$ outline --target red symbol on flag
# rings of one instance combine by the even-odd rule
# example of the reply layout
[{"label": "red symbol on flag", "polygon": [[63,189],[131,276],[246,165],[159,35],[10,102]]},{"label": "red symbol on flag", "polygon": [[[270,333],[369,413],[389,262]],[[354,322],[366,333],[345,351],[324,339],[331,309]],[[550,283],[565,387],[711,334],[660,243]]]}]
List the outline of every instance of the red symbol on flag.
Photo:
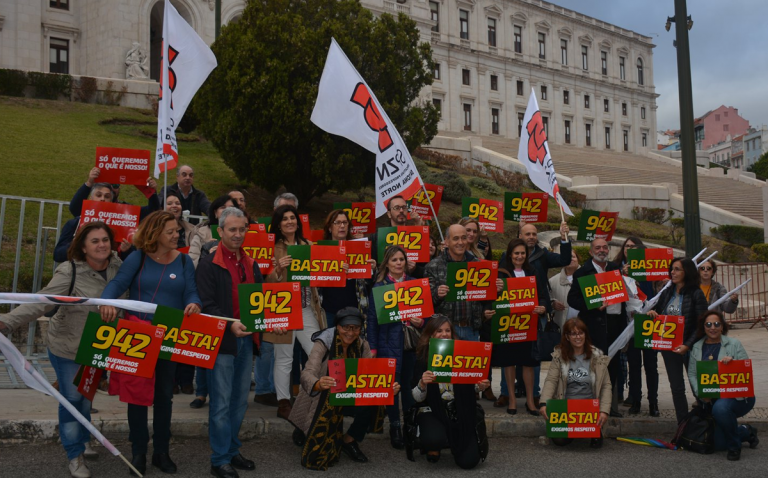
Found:
[{"label": "red symbol on flag", "polygon": [[384,152],[394,144],[390,134],[387,130],[388,128],[386,123],[383,119],[372,99],[371,94],[363,83],[358,83],[356,86],[350,101],[364,108],[364,117],[367,125],[374,131],[379,133],[378,145],[380,152]]},{"label": "red symbol on flag", "polygon": [[536,111],[531,118],[526,127],[529,135],[528,146],[528,159],[532,162],[538,162],[542,164],[547,153],[545,146],[546,136],[540,111]]},{"label": "red symbol on flag", "polygon": [[[173,63],[178,56],[179,52],[169,45],[168,50],[168,56],[169,54],[168,62],[169,66],[168,71],[169,91],[170,90],[172,94],[175,89],[177,82],[175,71],[171,67]],[[162,75],[161,73],[160,82],[160,87],[159,100],[163,100],[163,94]],[[171,98],[171,110],[173,107],[173,103]],[[164,51],[164,41],[163,44],[163,49],[160,51]],[[162,56],[161,58],[161,66],[162,64]]]}]

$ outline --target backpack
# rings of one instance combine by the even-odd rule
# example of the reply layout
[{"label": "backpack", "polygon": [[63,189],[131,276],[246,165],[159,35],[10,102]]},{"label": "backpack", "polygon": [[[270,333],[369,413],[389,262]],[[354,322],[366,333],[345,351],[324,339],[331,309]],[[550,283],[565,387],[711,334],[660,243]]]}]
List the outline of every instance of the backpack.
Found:
[{"label": "backpack", "polygon": [[672,441],[678,448],[703,454],[710,454],[714,452],[714,439],[715,427],[714,420],[710,412],[701,407],[697,407],[688,413],[679,426],[676,434]]}]

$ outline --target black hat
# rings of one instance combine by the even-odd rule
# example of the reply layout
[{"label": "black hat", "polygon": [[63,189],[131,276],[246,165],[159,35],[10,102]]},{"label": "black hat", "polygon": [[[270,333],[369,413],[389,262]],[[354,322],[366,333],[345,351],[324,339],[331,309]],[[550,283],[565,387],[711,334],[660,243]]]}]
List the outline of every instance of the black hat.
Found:
[{"label": "black hat", "polygon": [[345,307],[337,312],[336,319],[336,325],[344,326],[347,325],[356,325],[362,327],[364,319],[362,314],[357,308],[351,307]]}]

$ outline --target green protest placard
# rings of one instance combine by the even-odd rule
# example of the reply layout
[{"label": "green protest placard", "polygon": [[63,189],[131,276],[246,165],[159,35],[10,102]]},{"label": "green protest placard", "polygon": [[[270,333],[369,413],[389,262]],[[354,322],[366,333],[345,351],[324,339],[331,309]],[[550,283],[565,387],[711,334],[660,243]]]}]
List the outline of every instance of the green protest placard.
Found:
[{"label": "green protest placard", "polygon": [[715,358],[711,360],[697,361],[697,374],[699,398],[746,398],[755,396],[754,387],[754,380],[751,360],[732,360],[726,364]]},{"label": "green protest placard", "polygon": [[498,263],[494,261],[476,261],[474,262],[451,262],[447,264],[448,269],[447,280],[449,291],[444,300],[451,302],[467,300],[472,301],[480,301],[493,300],[497,297],[496,280],[498,276]]},{"label": "green protest placard", "polygon": [[378,324],[385,324],[413,319],[431,317],[434,313],[431,292],[428,279],[417,279],[374,287],[372,291]]},{"label": "green protest placard", "polygon": [[584,209],[582,210],[577,239],[583,241],[591,241],[595,239],[603,239],[607,241],[611,240],[616,229],[619,212],[603,212]]},{"label": "green protest placard", "polygon": [[504,219],[520,222],[531,223],[547,222],[548,200],[548,193],[529,193],[505,192],[504,207]]},{"label": "green protest placard", "polygon": [[487,378],[490,367],[490,358],[493,344],[486,342],[481,342],[431,338],[429,343],[428,369],[434,373],[436,382],[441,383],[476,384]]},{"label": "green protest placard", "polygon": [[551,399],[546,402],[546,412],[548,416],[547,427],[547,437],[552,438],[600,438],[600,428],[598,424],[600,414],[599,399],[585,399],[565,400]]},{"label": "green protest placard", "polygon": [[627,252],[627,262],[629,266],[629,271],[628,276],[638,281],[661,281],[669,278],[669,266],[674,257],[672,248],[654,248],[652,249],[629,249]]},{"label": "green protest placard", "polygon": [[600,308],[604,305],[610,305],[628,301],[629,299],[625,286],[624,281],[619,270],[614,270],[578,278],[578,283],[584,298],[586,305],[589,310]]}]

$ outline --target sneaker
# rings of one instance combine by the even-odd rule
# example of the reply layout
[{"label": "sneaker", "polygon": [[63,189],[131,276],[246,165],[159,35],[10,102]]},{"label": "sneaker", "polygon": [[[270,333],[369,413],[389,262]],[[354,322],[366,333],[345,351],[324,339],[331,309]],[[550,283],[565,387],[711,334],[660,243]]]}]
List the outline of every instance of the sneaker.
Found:
[{"label": "sneaker", "polygon": [[90,478],[91,474],[85,462],[83,455],[82,454],[74,459],[70,460],[69,465],[69,470],[72,478]]},{"label": "sneaker", "polygon": [[85,445],[85,449],[83,453],[84,458],[87,460],[96,460],[100,457],[97,451],[93,449],[90,443],[86,443]]}]

